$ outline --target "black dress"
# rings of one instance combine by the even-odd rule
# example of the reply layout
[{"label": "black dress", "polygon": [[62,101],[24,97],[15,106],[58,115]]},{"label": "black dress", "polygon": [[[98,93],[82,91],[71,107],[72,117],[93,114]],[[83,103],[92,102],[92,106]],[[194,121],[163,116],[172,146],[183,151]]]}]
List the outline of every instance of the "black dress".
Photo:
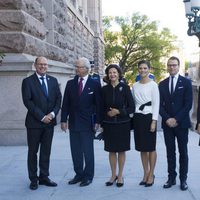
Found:
[{"label": "black dress", "polygon": [[[104,133],[104,150],[110,152],[121,152],[130,150],[130,121],[129,114],[133,113],[134,111],[134,104],[132,95],[129,86],[125,84],[120,82],[116,87],[114,87],[110,84],[107,85],[102,88],[103,97],[104,113],[104,117],[102,127],[103,125]],[[120,114],[116,116],[112,117],[108,117],[107,113],[110,109],[111,108],[115,108],[119,110]]]}]

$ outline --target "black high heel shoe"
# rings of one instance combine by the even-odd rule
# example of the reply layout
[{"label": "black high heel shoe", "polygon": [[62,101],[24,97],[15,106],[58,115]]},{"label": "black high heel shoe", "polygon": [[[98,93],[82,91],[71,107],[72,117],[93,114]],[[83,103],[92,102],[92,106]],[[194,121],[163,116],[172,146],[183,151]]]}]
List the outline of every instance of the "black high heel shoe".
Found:
[{"label": "black high heel shoe", "polygon": [[142,180],[139,184],[140,185],[146,185],[146,182]]},{"label": "black high heel shoe", "polygon": [[124,185],[124,179],[122,177],[122,182],[123,180],[122,184],[121,182],[117,182],[116,185],[118,187],[122,187]]},{"label": "black high heel shoe", "polygon": [[146,182],[145,187],[151,187],[154,183],[155,175],[153,175],[153,179],[152,183],[147,183]]},{"label": "black high heel shoe", "polygon": [[115,182],[117,181],[118,177],[116,176],[113,182],[109,181],[104,184],[107,186],[112,186],[114,183]]}]

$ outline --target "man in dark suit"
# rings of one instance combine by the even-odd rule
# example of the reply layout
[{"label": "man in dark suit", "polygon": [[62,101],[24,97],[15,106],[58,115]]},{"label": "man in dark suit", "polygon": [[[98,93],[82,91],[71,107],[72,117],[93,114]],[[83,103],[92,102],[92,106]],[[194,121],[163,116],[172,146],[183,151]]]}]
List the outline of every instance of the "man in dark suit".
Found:
[{"label": "man in dark suit", "polygon": [[175,139],[177,139],[179,154],[179,167],[180,189],[183,190],[187,190],[188,186],[186,180],[187,180],[188,166],[188,152],[187,148],[188,138],[188,129],[191,125],[190,120],[189,113],[192,106],[192,90],[191,81],[180,75],[179,76],[179,72],[180,62],[178,58],[173,56],[174,57],[170,57],[167,63],[167,68],[170,76],[164,80],[160,82],[159,86],[160,94],[160,114],[162,118],[162,127],[164,132],[164,136],[167,153],[168,171],[168,181],[164,184],[163,188],[169,188],[176,184],[176,152]]},{"label": "man in dark suit", "polygon": [[[38,188],[38,179],[40,185],[52,186],[53,187],[57,186],[57,184],[48,178],[49,174],[49,169],[50,155],[53,135],[54,131],[54,127],[56,124],[56,116],[60,108],[61,102],[61,95],[57,79],[53,77],[46,74],[48,67],[47,59],[44,57],[38,57],[35,61],[34,65],[37,71],[32,75],[24,79],[22,83],[22,95],[24,104],[28,110],[26,117],[25,124],[27,130],[28,152],[28,168],[29,178],[31,182],[30,189],[34,190]],[[40,147],[39,166],[39,178],[37,172],[37,154]]]},{"label": "man in dark suit", "polygon": [[99,125],[100,121],[101,90],[100,84],[96,81],[91,78],[88,74],[90,67],[90,63],[87,58],[82,57],[77,60],[75,64],[76,70],[77,75],[73,79],[68,81],[66,86],[64,96],[61,112],[61,129],[66,132],[67,128],[69,128],[70,136],[70,142],[71,152],[75,174],[76,174],[74,178],[67,183],[71,184],[75,184],[81,182],[79,186],[85,186],[89,185],[92,181],[94,176],[94,150],[93,143],[94,135],[92,123],[92,117],[96,112],[96,123],[94,128],[97,129]]}]

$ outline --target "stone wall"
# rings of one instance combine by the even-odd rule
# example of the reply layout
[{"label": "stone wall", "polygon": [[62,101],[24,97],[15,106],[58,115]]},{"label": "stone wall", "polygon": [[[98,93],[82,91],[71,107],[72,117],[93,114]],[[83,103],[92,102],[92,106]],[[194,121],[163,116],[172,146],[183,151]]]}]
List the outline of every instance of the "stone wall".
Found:
[{"label": "stone wall", "polygon": [[[44,56],[48,58],[49,66],[49,73],[58,79],[62,93],[63,93],[67,80],[73,77],[75,72],[74,67],[74,60],[81,56],[85,56],[90,60],[94,60],[97,67],[99,67],[100,72],[104,65],[104,44],[101,24],[95,12],[101,12],[99,5],[100,0],[82,0],[82,7],[78,5],[78,0],[61,0],[0,0],[0,51],[6,54],[0,67],[0,104],[4,106],[0,111],[0,145],[17,144],[26,144],[26,139],[24,122],[26,110],[22,102],[21,93],[21,83],[24,78],[35,72],[33,65],[36,56]],[[89,2],[93,6],[87,5]]]}]

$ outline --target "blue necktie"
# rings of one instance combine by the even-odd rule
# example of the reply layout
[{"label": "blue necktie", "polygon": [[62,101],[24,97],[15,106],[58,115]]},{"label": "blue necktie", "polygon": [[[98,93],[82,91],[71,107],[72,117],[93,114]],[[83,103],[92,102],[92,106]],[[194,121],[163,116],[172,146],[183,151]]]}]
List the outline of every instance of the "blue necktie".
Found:
[{"label": "blue necktie", "polygon": [[46,97],[48,96],[46,85],[44,81],[44,77],[43,76],[39,78],[42,80],[42,88]]},{"label": "blue necktie", "polygon": [[173,82],[174,76],[171,76],[171,96],[173,94],[174,90],[174,83]]}]

